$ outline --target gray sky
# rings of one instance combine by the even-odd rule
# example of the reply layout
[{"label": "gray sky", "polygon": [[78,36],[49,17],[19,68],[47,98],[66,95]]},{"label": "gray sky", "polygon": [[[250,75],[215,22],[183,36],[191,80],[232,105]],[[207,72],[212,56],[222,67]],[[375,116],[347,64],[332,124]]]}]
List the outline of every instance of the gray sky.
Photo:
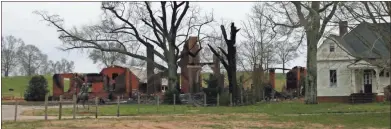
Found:
[{"label": "gray sky", "polygon": [[[64,19],[64,24],[67,29],[74,26],[79,27],[88,24],[93,24],[99,21],[102,12],[100,9],[100,2],[2,2],[2,36],[11,35],[22,39],[27,44],[34,44],[44,53],[48,55],[49,59],[54,61],[61,60],[62,57],[75,62],[75,72],[99,72],[100,70],[96,64],[93,64],[92,60],[88,59],[88,55],[85,53],[81,53],[78,51],[74,51],[64,52],[57,49],[62,43],[58,38],[59,34],[53,26],[48,26],[47,22],[43,21],[41,17],[32,12],[36,10],[41,10],[49,12],[49,14],[57,14]],[[253,4],[252,2],[198,2],[202,10],[209,11],[213,9],[215,18],[218,21],[223,18],[229,21],[233,21],[240,29],[240,21],[246,19],[246,14],[249,13]],[[299,65],[300,66],[305,66],[305,55],[301,55],[299,58],[289,63],[288,68]],[[277,65],[273,67],[278,67],[281,65]]]}]

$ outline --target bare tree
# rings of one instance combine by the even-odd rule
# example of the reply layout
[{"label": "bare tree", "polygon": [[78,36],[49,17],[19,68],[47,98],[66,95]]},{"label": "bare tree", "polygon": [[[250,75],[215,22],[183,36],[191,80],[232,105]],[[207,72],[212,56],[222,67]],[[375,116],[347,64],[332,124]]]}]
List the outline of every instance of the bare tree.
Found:
[{"label": "bare tree", "polygon": [[[149,62],[153,62],[155,68],[168,72],[169,88],[173,90],[177,82],[177,60],[186,55],[179,55],[179,48],[186,40],[189,34],[195,34],[202,40],[201,36],[202,34],[201,27],[213,21],[213,15],[209,15],[205,17],[199,17],[199,8],[191,8],[189,2],[167,2],[163,1],[161,2],[103,2],[101,7],[106,16],[102,22],[102,24],[90,26],[85,26],[82,30],[76,29],[68,30],[63,27],[62,22],[63,20],[56,15],[48,15],[44,13],[39,13],[43,19],[47,21],[58,29],[60,33],[60,39],[66,44],[64,50],[79,49],[96,49],[107,52],[115,52]],[[126,46],[134,42],[142,44],[145,48],[154,48],[152,51],[154,56],[155,55],[167,63],[167,67],[148,58],[144,55],[142,55],[128,51]],[[114,42],[121,45],[124,49],[106,48],[101,45],[102,42],[108,42],[106,41]]]},{"label": "bare tree", "polygon": [[74,68],[74,63],[73,61],[69,61],[64,58],[63,58],[59,61],[51,61],[53,60],[48,61],[49,66],[50,68],[50,72],[54,74],[59,73],[69,73],[73,72]]},{"label": "bare tree", "polygon": [[59,63],[61,62],[56,61],[58,62],[50,60],[48,61],[49,67],[50,72],[54,74],[59,72],[57,70],[58,68],[56,67],[59,67]]},{"label": "bare tree", "polygon": [[2,63],[1,65],[2,75],[5,75],[3,76],[8,77],[10,73],[10,72],[14,71],[18,64],[17,52],[18,52],[20,48],[24,46],[24,43],[22,39],[19,39],[11,35],[5,37],[2,37],[1,50],[2,55],[1,58]]},{"label": "bare tree", "polygon": [[224,40],[227,45],[227,52],[223,49],[220,46],[219,49],[222,54],[216,51],[213,47],[208,44],[209,47],[212,52],[218,57],[225,68],[227,72],[229,84],[229,90],[231,94],[232,92],[232,97],[235,105],[240,99],[241,88],[238,87],[237,83],[236,74],[237,68],[236,59],[237,57],[236,52],[237,54],[235,43],[236,45],[236,36],[237,32],[241,29],[237,29],[233,22],[232,24],[231,22],[230,31],[231,31],[230,35],[230,39],[229,40],[224,26],[225,25],[220,26]]},{"label": "bare tree", "polygon": [[51,74],[49,61],[48,60],[48,56],[46,55],[42,57],[42,64],[40,68],[39,68],[37,72],[41,75]]},{"label": "bare tree", "polygon": [[19,57],[19,62],[20,62],[22,66],[21,68],[24,75],[30,76],[38,73],[40,67],[44,64],[47,59],[47,55],[43,54],[36,46],[32,45],[28,44],[30,45],[23,46],[17,53]]},{"label": "bare tree", "polygon": [[286,40],[282,41],[279,41],[275,42],[276,54],[279,58],[278,62],[281,64],[282,64],[283,72],[284,75],[285,73],[285,67],[287,63],[298,57],[298,49],[302,40],[304,37],[304,35],[302,35],[301,39],[297,42],[292,42],[290,38],[289,40],[289,36]]},{"label": "bare tree", "polygon": [[[94,64],[95,64],[99,62],[103,64],[106,67],[114,65],[125,64],[127,59],[126,60],[126,55],[120,53],[114,52],[106,52],[96,49],[95,49],[89,54],[89,58],[93,60]],[[113,43],[106,46],[106,44],[105,44],[101,46],[107,48],[112,49],[113,46],[115,49],[119,49],[122,47],[118,44]]]},{"label": "bare tree", "polygon": [[337,9],[339,2],[321,2],[317,1],[311,2],[304,2],[294,1],[292,2],[277,2],[269,4],[268,9],[276,14],[273,15],[280,15],[284,18],[278,18],[279,20],[278,22],[276,18],[269,17],[269,20],[272,21],[275,27],[281,27],[293,29],[303,27],[306,33],[307,45],[307,72],[305,92],[305,104],[317,104],[317,70],[316,61],[317,45],[319,41],[322,37],[325,31],[327,25],[334,15]]},{"label": "bare tree", "polygon": [[263,21],[260,19],[250,18],[247,22],[242,24],[243,28],[243,32],[242,34],[245,39],[240,45],[242,49],[241,54],[252,67],[251,69],[255,66],[259,65],[263,65],[265,63],[267,59],[266,55],[269,50],[271,50],[272,41],[276,35],[277,34],[273,34],[273,32],[269,33],[271,31],[273,31],[266,26],[265,27],[265,23],[261,23],[266,21],[267,20]]},{"label": "bare tree", "polygon": [[59,66],[62,66],[62,70],[64,70],[61,72],[68,73],[69,73],[73,71],[74,67],[74,62],[73,61],[69,61],[63,58],[62,60],[61,58],[61,65]]}]

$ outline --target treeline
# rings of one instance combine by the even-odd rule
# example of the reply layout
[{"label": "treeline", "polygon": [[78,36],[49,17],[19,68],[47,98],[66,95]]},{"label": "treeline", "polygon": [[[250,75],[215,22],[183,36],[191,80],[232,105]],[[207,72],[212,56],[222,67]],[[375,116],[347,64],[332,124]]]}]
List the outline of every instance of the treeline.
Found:
[{"label": "treeline", "polygon": [[52,74],[57,73],[72,72],[74,68],[74,61],[69,61],[64,58],[56,61],[48,59],[48,55],[42,52],[37,46],[30,44],[26,44],[21,38],[17,38],[11,35],[3,37],[2,35],[1,42],[1,54],[2,52],[1,61],[2,61],[1,68],[2,72],[1,73],[2,77],[15,76],[26,76],[39,75]]}]

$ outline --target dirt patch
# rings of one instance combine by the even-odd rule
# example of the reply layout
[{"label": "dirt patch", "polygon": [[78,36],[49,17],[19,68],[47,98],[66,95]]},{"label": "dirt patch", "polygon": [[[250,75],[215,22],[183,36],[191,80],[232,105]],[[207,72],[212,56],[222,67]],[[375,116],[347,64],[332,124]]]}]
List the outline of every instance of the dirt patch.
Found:
[{"label": "dirt patch", "polygon": [[212,128],[289,128],[296,127],[312,129],[313,128],[332,128],[326,125],[318,124],[299,123],[291,122],[278,122],[267,120],[268,116],[264,114],[220,114],[222,115],[214,114],[204,114],[200,115],[196,114],[191,115],[187,114],[188,115],[156,115],[140,116],[125,118],[97,119],[89,119],[67,120],[61,120],[43,121],[43,129],[97,129],[112,128],[123,129],[132,128],[155,129],[181,129],[185,128],[189,129]]}]

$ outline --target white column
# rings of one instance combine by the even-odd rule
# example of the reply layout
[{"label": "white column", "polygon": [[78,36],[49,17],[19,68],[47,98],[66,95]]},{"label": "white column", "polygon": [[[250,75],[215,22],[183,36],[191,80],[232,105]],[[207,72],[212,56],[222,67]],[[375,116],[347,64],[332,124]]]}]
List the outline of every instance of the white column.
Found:
[{"label": "white column", "polygon": [[355,69],[352,69],[351,72],[351,82],[352,88],[351,89],[353,90],[352,93],[356,93],[357,92],[356,85],[356,78],[355,80],[356,74]]},{"label": "white column", "polygon": [[364,86],[365,80],[363,72],[364,74],[363,70],[365,69],[359,69],[360,71],[358,72],[360,72],[359,76],[361,79],[360,78],[361,82],[360,81],[361,89],[361,90],[364,94]]},{"label": "white column", "polygon": [[379,77],[380,73],[380,70],[377,68],[375,68],[376,76],[376,93],[378,93],[379,95],[380,91],[379,87],[380,83],[380,77],[379,79],[380,75]]}]

